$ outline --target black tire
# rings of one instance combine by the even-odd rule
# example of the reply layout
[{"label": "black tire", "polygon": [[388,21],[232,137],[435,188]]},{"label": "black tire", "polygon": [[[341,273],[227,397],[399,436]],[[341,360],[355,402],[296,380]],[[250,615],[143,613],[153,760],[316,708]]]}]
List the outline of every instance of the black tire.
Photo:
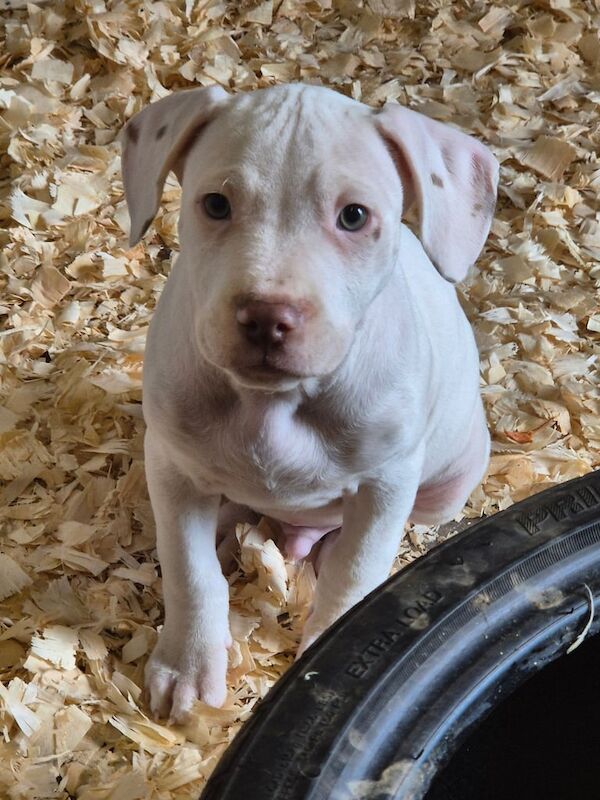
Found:
[{"label": "black tire", "polygon": [[[324,634],[272,689],[219,762],[200,800],[378,800],[393,798],[417,800],[424,797],[435,773],[445,764],[469,732],[495,705],[528,677],[565,652],[585,626],[592,606],[586,585],[595,598],[600,598],[600,474],[599,470],[536,495],[482,521],[437,547],[386,582]],[[589,636],[599,631],[600,622],[593,620]]]}]

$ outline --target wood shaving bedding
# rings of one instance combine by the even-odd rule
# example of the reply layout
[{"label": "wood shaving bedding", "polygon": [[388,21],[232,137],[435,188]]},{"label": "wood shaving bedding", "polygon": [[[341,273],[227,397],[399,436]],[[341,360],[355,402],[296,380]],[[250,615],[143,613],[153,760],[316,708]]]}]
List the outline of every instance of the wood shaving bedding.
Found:
[{"label": "wood shaving bedding", "polygon": [[[170,177],[151,238],[131,249],[127,247],[128,220],[120,175],[119,129],[137,110],[177,89],[217,83],[237,92],[288,81],[320,82],[374,106],[393,99],[473,133],[489,144],[502,164],[497,215],[483,256],[459,292],[480,347],[482,390],[494,442],[489,474],[463,513],[471,520],[598,466],[600,459],[598,354],[600,331],[600,184],[597,69],[600,62],[600,14],[588,2],[468,3],[398,0],[286,0],[235,3],[222,0],[59,0],[47,4],[2,0],[0,66],[0,599],[0,797],[15,799],[193,798],[254,705],[291,663],[315,580],[311,565],[286,565],[264,525],[240,528],[241,557],[230,579],[233,635],[227,704],[219,710],[200,705],[189,725],[170,729],[149,719],[142,697],[143,667],[162,620],[161,584],[142,460],[141,378],[145,332],[176,253],[179,187]],[[411,525],[396,566],[406,564],[440,538],[436,529]]]}]

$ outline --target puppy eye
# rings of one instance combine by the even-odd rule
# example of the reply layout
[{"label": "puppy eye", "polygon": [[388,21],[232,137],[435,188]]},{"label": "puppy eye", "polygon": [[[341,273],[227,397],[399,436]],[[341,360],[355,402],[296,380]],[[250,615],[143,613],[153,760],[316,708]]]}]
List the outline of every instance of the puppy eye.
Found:
[{"label": "puppy eye", "polygon": [[368,212],[366,208],[357,204],[349,204],[342,209],[338,217],[337,223],[338,227],[344,230],[352,232],[359,230],[365,225],[368,219]]},{"label": "puppy eye", "polygon": [[206,213],[210,218],[217,220],[222,220],[230,217],[231,213],[231,209],[229,201],[225,195],[218,193],[209,193],[203,197],[203,206]]}]

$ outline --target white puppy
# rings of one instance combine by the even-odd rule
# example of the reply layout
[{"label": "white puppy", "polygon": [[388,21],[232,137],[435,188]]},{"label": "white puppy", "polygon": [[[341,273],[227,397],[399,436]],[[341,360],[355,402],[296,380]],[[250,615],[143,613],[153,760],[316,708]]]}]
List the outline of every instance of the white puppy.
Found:
[{"label": "white puppy", "polygon": [[[165,600],[165,624],[145,672],[153,713],[181,721],[197,698],[216,706],[224,703],[228,645],[228,588],[216,552],[216,529],[261,514],[278,522],[289,556],[302,558],[325,533],[342,528],[323,548],[313,608],[307,623],[301,650],[387,577],[408,519],[431,524],[452,519],[486,471],[490,443],[479,393],[478,355],[472,333],[450,282],[461,280],[480,252],[490,228],[496,195],[498,164],[477,140],[393,103],[378,111],[324,88],[290,84],[232,96],[217,87],[179,92],[147,107],[130,121],[124,131],[123,175],[131,219],[131,244],[138,242],[156,215],[166,174],[173,169],[183,186],[180,228],[181,253],[164,290],[150,328],[145,359],[143,404],[146,423],[146,472],[156,524]],[[411,204],[419,216],[419,239],[400,220]]]}]

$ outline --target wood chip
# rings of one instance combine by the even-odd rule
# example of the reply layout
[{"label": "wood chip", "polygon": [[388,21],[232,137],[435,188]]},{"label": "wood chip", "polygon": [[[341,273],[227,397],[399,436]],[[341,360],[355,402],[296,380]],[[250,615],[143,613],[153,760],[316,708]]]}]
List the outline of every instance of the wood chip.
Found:
[{"label": "wood chip", "polygon": [[3,600],[12,595],[19,592],[24,588],[32,583],[32,579],[22,569],[11,557],[5,554],[0,554],[0,600]]},{"label": "wood chip", "polygon": [[551,180],[558,180],[576,156],[576,150],[574,146],[557,138],[543,135],[537,138],[535,143],[522,158],[522,163]]}]

